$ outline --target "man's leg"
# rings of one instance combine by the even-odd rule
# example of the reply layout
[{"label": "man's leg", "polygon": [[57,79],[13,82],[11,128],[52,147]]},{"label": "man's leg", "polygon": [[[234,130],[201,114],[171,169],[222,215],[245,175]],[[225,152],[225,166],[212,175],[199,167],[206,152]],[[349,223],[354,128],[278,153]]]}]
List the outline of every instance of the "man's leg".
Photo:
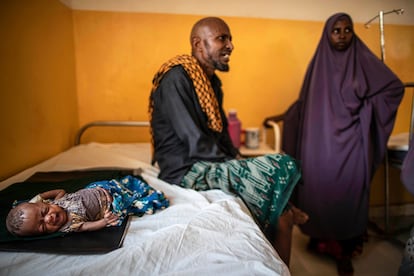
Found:
[{"label": "man's leg", "polygon": [[294,216],[292,211],[290,209],[286,211],[279,217],[277,229],[273,239],[270,240],[273,246],[287,266],[289,267],[290,261],[291,250],[292,242],[292,234],[294,222]]},{"label": "man's leg", "polygon": [[293,226],[296,224],[302,224],[306,223],[309,218],[307,214],[291,204],[291,207],[283,212],[278,221],[278,226],[275,232],[271,238],[270,236],[270,240],[273,246],[287,266],[289,267],[292,243],[292,236]]}]

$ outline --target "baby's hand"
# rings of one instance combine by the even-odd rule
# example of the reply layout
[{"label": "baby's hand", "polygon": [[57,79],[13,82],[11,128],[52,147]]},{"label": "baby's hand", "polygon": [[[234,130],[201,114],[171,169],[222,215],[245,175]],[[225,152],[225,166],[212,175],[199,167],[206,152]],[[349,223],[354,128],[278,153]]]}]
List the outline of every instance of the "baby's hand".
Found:
[{"label": "baby's hand", "polygon": [[118,223],[119,217],[115,214],[110,211],[111,210],[106,210],[104,215],[104,219],[107,226],[116,226]]}]

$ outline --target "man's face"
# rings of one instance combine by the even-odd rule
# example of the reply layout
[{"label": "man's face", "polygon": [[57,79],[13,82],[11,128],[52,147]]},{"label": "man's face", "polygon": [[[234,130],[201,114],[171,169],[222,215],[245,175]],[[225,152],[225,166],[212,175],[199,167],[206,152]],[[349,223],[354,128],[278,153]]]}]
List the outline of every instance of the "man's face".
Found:
[{"label": "man's face", "polygon": [[352,25],[348,18],[344,17],[336,21],[332,29],[330,36],[330,42],[333,47],[337,50],[339,51],[343,51],[347,49],[351,43],[353,36],[353,30]]},{"label": "man's face", "polygon": [[67,222],[68,218],[67,214],[62,208],[58,206],[53,204],[48,204],[40,202],[36,203],[26,203],[22,209],[23,213],[22,215],[23,223],[18,234],[26,236],[33,236],[53,233],[57,231]]},{"label": "man's face", "polygon": [[232,37],[229,28],[224,24],[218,22],[209,26],[205,26],[203,30],[202,42],[203,52],[203,60],[207,65],[215,70],[223,71],[225,72],[229,71],[229,64],[230,56],[234,48],[232,41]]}]

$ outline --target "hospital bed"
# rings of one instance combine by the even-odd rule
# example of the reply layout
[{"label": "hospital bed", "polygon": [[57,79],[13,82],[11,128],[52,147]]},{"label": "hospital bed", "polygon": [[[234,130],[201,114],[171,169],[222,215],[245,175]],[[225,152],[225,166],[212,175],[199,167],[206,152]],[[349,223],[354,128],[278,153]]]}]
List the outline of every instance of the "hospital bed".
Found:
[{"label": "hospital bed", "polygon": [[[240,198],[215,190],[198,192],[167,183],[157,178],[158,169],[151,165],[151,147],[149,143],[106,143],[89,141],[82,144],[82,135],[92,127],[97,127],[102,131],[110,131],[112,126],[137,127],[143,131],[148,131],[148,122],[125,121],[119,122],[114,121],[104,122],[89,123],[80,129],[73,147],[0,183],[0,189],[4,190],[14,183],[22,182],[38,172],[67,172],[127,169],[137,172],[153,187],[164,192],[170,201],[169,207],[154,214],[140,217],[130,217],[125,234],[119,248],[102,253],[68,253],[33,252],[29,249],[16,251],[3,250],[0,254],[0,275],[171,275],[290,275],[290,272],[254,221],[249,211]],[[76,233],[72,235],[81,235],[84,233]],[[64,239],[67,237],[59,237],[55,239]]]}]

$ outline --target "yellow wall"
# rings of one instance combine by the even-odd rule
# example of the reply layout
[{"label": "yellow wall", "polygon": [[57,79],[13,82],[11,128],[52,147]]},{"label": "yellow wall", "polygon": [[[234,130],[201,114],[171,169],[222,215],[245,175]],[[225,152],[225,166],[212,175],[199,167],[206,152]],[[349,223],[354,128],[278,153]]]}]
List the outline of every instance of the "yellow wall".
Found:
[{"label": "yellow wall", "polygon": [[[200,16],[86,11],[74,11],[78,98],[79,102],[79,116],[81,124],[98,119],[120,119],[147,120],[148,97],[153,74],[165,60],[177,54],[190,52],[188,33],[192,25]],[[226,109],[237,108],[244,127],[260,125],[264,117],[282,112],[297,98],[306,68],[313,54],[320,37],[324,22],[319,22],[223,17],[231,27],[235,49],[230,61],[231,70],[227,73],[219,73],[224,85]],[[405,82],[413,79],[414,65],[411,61],[414,57],[414,26],[386,26],[387,44],[386,53],[387,63]],[[379,38],[377,26],[373,25],[369,30],[357,23],[355,32],[379,55]],[[396,132],[404,132],[408,127],[408,116],[402,116],[397,123]],[[408,112],[410,98],[404,104],[403,113]]]},{"label": "yellow wall", "polygon": [[0,58],[1,62],[0,71],[0,130],[1,134],[0,153],[0,180],[9,176],[50,157],[70,147],[73,143],[74,133],[78,127],[78,121],[74,59],[73,26],[70,10],[58,1],[52,0],[8,0],[0,2]]},{"label": "yellow wall", "polygon": [[[148,99],[153,74],[165,60],[177,54],[190,53],[189,33],[193,24],[201,16],[151,13],[106,12],[73,10],[73,36],[68,35],[71,27],[70,12],[53,1],[41,0],[41,6],[32,4],[43,16],[29,17],[35,26],[46,17],[57,21],[54,25],[61,25],[59,35],[50,30],[40,32],[38,37],[22,43],[14,31],[8,31],[8,35],[16,35],[15,41],[11,44],[25,44],[24,51],[33,51],[38,47],[45,48],[44,54],[50,62],[32,68],[39,72],[53,72],[53,76],[41,74],[47,83],[53,82],[58,88],[44,90],[40,85],[35,86],[35,97],[27,95],[24,99],[38,102],[39,108],[44,114],[43,120],[56,121],[58,113],[49,110],[64,110],[66,115],[59,115],[66,125],[57,129],[50,127],[39,129],[30,148],[39,161],[55,150],[67,148],[74,137],[74,128],[94,120],[147,120]],[[225,96],[225,109],[237,108],[244,127],[259,126],[265,117],[283,112],[297,98],[306,68],[315,50],[325,22],[235,17],[223,17],[231,27],[235,49],[230,61],[231,70],[227,73],[218,73],[222,80]],[[403,81],[414,81],[414,26],[395,25],[387,24],[385,29],[386,39],[386,62]],[[380,55],[378,24],[373,24],[369,30],[356,23],[356,32],[376,54]],[[395,133],[407,131],[411,96],[411,91],[405,98],[398,115]],[[30,78],[21,76],[12,84],[21,86],[18,91],[23,94],[33,90]],[[104,141],[118,140],[123,133],[118,130],[116,136],[103,136],[91,130],[85,134],[83,142],[90,141],[91,137],[102,136]],[[14,148],[22,148],[21,152],[27,152],[27,134],[12,130],[13,138],[23,140]],[[28,125],[37,125],[30,120],[26,122],[13,116],[7,126],[26,129]],[[22,158],[16,158],[3,176],[34,162],[23,162]],[[378,176],[374,188],[375,192],[374,203],[381,200],[382,179]],[[122,141],[148,141],[148,135],[141,137],[134,133]],[[50,47],[50,40],[42,38],[49,32],[62,38]],[[403,192],[397,191],[396,202],[412,199]],[[23,12],[15,8],[9,20],[17,21]],[[50,58],[50,51],[65,52],[68,56],[61,55]],[[15,93],[9,96],[9,101],[18,101]],[[56,137],[48,138],[45,131],[55,133]],[[48,68],[52,66],[66,67],[55,71]],[[56,91],[62,91],[63,96],[56,97]],[[39,53],[30,53],[31,58],[36,57]],[[13,63],[10,57],[7,63],[10,67]],[[58,106],[64,102],[71,102],[66,106]],[[33,107],[28,103],[22,110]],[[19,30],[23,35],[31,31]],[[71,49],[72,37],[75,47]],[[32,69],[26,65],[25,70]],[[34,109],[30,114],[36,114]]]}]

